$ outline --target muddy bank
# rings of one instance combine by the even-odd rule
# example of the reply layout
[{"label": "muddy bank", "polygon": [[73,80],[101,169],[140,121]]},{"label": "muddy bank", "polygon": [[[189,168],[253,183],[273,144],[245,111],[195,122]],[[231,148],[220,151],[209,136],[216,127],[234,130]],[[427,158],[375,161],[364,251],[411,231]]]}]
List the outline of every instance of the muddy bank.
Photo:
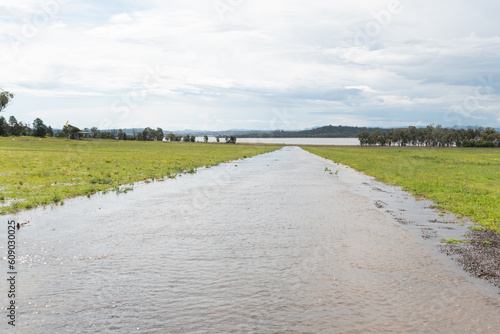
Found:
[{"label": "muddy bank", "polygon": [[481,278],[494,285],[500,288],[500,235],[492,231],[488,230],[479,231],[471,230],[464,237],[468,242],[457,244],[450,244],[443,247],[443,249],[449,256],[456,256],[457,261],[462,265],[465,270],[476,277]]}]

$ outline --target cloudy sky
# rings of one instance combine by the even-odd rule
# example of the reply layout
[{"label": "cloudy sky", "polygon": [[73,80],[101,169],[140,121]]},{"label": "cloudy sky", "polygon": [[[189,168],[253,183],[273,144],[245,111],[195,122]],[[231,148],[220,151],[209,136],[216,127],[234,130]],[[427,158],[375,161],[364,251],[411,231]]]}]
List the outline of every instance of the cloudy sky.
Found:
[{"label": "cloudy sky", "polygon": [[67,121],[79,127],[120,128],[152,126],[170,130],[191,129],[219,130],[230,129],[301,129],[321,125],[394,126],[441,124],[445,126],[474,125],[500,127],[500,25],[498,21],[500,2],[488,0],[412,0],[360,0],[348,1],[326,0],[208,0],[174,1],[147,0],[137,1],[30,0],[16,1],[0,0],[0,87],[15,94],[14,102],[2,114],[30,123],[38,116],[57,129]]}]

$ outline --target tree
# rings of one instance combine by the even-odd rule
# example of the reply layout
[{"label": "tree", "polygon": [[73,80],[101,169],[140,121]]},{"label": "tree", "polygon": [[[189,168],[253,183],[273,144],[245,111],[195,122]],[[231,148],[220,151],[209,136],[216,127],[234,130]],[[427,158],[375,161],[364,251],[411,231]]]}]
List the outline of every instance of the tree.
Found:
[{"label": "tree", "polygon": [[363,131],[358,133],[358,138],[360,142],[360,145],[363,146],[367,144],[368,144],[368,140],[370,136],[370,133],[367,131]]},{"label": "tree", "polygon": [[191,136],[189,135],[187,135],[183,137],[183,141],[186,142],[190,142],[191,140]]},{"label": "tree", "polygon": [[206,135],[204,135],[204,142],[207,143],[208,141],[208,136]]},{"label": "tree", "polygon": [[192,137],[191,135],[190,141],[194,143],[196,141],[196,137],[193,135]]},{"label": "tree", "polygon": [[18,123],[17,119],[13,116],[10,116],[9,121],[10,129],[10,133],[15,136],[19,136],[23,133],[24,127],[22,123]]},{"label": "tree", "polygon": [[138,140],[147,141],[162,141],[164,137],[163,129],[159,128],[155,130],[149,127],[146,127],[143,131],[138,134],[137,137]]},{"label": "tree", "polygon": [[416,127],[414,126],[409,126],[408,131],[408,139],[411,144],[411,145],[416,146],[418,142],[418,131]]},{"label": "tree", "polygon": [[377,139],[378,133],[376,132],[373,133],[372,132],[368,138],[367,144],[371,146],[372,145],[376,145],[377,141]]},{"label": "tree", "polygon": [[496,130],[490,127],[488,127],[480,134],[481,140],[488,141],[494,141],[496,136]]},{"label": "tree", "polygon": [[419,127],[417,135],[418,143],[420,145],[425,145],[427,133],[427,129],[421,128],[420,129]]},{"label": "tree", "polygon": [[107,139],[116,140],[117,136],[117,131],[116,133],[111,131],[101,131],[100,134],[100,138],[103,139]]},{"label": "tree", "polygon": [[170,141],[175,141],[176,139],[176,138],[175,134],[171,132],[172,133],[169,133],[166,137],[167,140]]},{"label": "tree", "polygon": [[153,130],[149,127],[147,127],[143,130],[142,135],[142,140],[145,141],[149,141],[153,140],[153,136],[152,132]]},{"label": "tree", "polygon": [[230,137],[226,137],[226,143],[231,144],[235,144],[236,142],[236,136],[232,135]]},{"label": "tree", "polygon": [[13,127],[18,124],[18,123],[17,119],[13,116],[10,116],[9,120],[9,124],[12,128]]},{"label": "tree", "polygon": [[48,131],[48,129],[47,127],[40,118],[36,118],[33,123],[33,136],[38,137],[45,137]]},{"label": "tree", "polygon": [[97,127],[92,127],[90,130],[92,138],[94,138],[94,139],[99,137],[99,132],[100,132]]},{"label": "tree", "polygon": [[30,136],[32,135],[32,131],[29,124],[24,124],[23,122],[19,122],[18,126],[19,126],[20,131],[20,135],[23,136]]},{"label": "tree", "polygon": [[163,132],[162,128],[158,127],[156,131],[156,140],[159,141],[163,141],[164,137],[165,137]]},{"label": "tree", "polygon": [[3,111],[12,100],[14,97],[15,96],[11,93],[0,89],[0,112]]},{"label": "tree", "polygon": [[377,137],[376,138],[376,139],[380,146],[386,146],[389,142],[390,144],[390,139],[387,133],[388,132],[383,131],[381,132],[379,132]]},{"label": "tree", "polygon": [[219,143],[220,141],[219,137],[216,137],[216,142]]},{"label": "tree", "polygon": [[3,116],[1,117],[0,118],[0,136],[4,136],[5,137],[10,135],[10,128],[6,120]]},{"label": "tree", "polygon": [[126,140],[125,135],[122,129],[119,129],[118,132],[117,136],[118,140]]},{"label": "tree", "polygon": [[48,133],[49,137],[54,137],[54,133],[52,128],[49,124],[47,131],[47,135]]}]

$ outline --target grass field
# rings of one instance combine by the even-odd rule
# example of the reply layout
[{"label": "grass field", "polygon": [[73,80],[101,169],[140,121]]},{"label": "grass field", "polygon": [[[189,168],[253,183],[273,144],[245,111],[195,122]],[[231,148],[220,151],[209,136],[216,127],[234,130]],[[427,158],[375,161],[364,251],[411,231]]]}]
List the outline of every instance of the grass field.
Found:
[{"label": "grass field", "polygon": [[56,203],[63,203],[63,199],[84,195],[90,195],[100,191],[119,190],[120,186],[139,181],[158,180],[169,177],[173,177],[180,172],[194,172],[197,167],[209,166],[274,150],[281,146],[263,146],[216,144],[163,142],[109,141],[77,141],[65,139],[42,139],[27,137],[0,138],[0,214]]},{"label": "grass field", "polygon": [[374,176],[378,180],[393,185],[397,185],[414,194],[434,201],[438,208],[456,213],[461,216],[465,216],[490,229],[500,233],[500,149],[464,148],[436,148],[354,147],[350,148],[342,147],[302,147],[310,152],[342,164],[347,165],[370,176]]}]

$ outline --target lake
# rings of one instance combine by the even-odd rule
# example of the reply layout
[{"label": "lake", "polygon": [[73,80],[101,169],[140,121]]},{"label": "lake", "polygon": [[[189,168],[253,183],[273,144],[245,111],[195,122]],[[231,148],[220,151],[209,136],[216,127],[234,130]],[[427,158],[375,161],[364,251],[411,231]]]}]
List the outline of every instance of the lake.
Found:
[{"label": "lake", "polygon": [[[356,138],[237,138],[237,143],[264,143],[277,144],[300,145],[340,145],[355,146],[359,146],[359,140]],[[209,142],[214,142],[216,141],[215,137],[209,137]],[[203,142],[203,137],[196,137],[197,141]],[[219,140],[224,141],[223,137]]]}]

